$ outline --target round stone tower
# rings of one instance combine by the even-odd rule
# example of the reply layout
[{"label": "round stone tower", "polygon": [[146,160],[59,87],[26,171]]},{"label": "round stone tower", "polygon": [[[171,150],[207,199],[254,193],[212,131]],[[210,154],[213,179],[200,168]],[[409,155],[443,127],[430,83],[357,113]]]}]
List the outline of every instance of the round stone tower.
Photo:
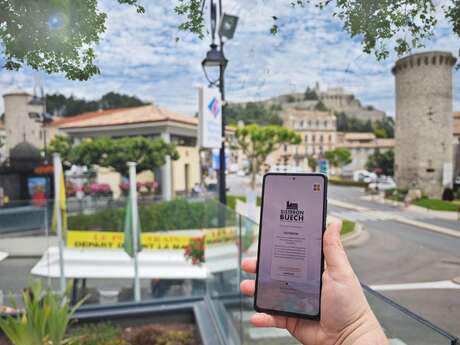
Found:
[{"label": "round stone tower", "polygon": [[[452,69],[457,59],[449,52],[433,51],[424,53],[415,54],[399,59],[392,70],[395,77],[396,94],[395,171],[396,182],[399,188],[410,189],[420,189],[431,197],[440,197],[443,190],[443,170],[452,168],[453,153],[452,136],[452,121],[453,106],[452,95],[453,91],[452,78]],[[453,181],[448,181],[450,186]]]}]

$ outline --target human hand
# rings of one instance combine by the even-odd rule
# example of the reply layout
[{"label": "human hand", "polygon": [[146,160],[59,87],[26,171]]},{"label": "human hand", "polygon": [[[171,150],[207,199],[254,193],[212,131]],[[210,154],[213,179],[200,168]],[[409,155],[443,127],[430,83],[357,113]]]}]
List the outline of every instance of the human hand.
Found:
[{"label": "human hand", "polygon": [[[342,223],[338,222],[328,226],[324,235],[323,246],[325,261],[325,270],[322,277],[321,312],[321,321],[317,321],[259,313],[255,313],[250,320],[255,327],[274,327],[287,329],[293,336],[303,344],[314,345],[352,345],[389,345],[388,341],[380,325],[367,302],[360,284],[349,262],[341,242],[340,235]],[[244,280],[239,287],[244,295],[253,296],[255,289],[255,280]],[[257,264],[256,258],[243,260],[242,269],[249,273],[255,273]]]}]

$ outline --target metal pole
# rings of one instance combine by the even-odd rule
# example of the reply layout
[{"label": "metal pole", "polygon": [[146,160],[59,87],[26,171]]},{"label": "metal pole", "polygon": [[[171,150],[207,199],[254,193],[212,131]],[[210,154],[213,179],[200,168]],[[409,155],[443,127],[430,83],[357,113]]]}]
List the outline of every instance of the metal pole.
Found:
[{"label": "metal pole", "polygon": [[42,123],[42,127],[44,143],[44,162],[47,163],[48,163],[47,143],[47,135],[44,123]]},{"label": "metal pole", "polygon": [[61,180],[62,168],[61,159],[58,153],[53,154],[54,176],[55,203],[56,224],[58,240],[59,250],[59,257],[60,279],[60,290],[63,295],[66,289],[66,284],[64,270],[64,246],[62,225],[61,198]]},{"label": "metal pole", "polygon": [[138,223],[138,214],[137,195],[136,172],[136,162],[128,162],[129,170],[130,189],[132,222],[132,234],[133,238],[134,262],[134,298],[136,302],[140,302],[141,300],[140,282],[139,275],[138,252],[139,243],[138,242],[138,232],[139,228]]},{"label": "metal pole", "polygon": [[[221,94],[222,100],[222,132],[221,134],[222,138],[222,142],[220,150],[219,161],[219,202],[225,205],[227,204],[226,197],[226,177],[225,173],[226,169],[225,154],[225,122],[224,109],[223,105],[225,100],[225,93],[224,76],[225,66],[220,64],[219,89]],[[220,38],[220,48],[223,53],[223,44],[221,36]]]}]

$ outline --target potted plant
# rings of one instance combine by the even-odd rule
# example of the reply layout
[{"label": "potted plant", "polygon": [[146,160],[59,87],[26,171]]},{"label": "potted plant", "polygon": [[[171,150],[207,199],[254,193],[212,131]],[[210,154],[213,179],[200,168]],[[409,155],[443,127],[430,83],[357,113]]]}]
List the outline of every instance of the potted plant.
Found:
[{"label": "potted plant", "polygon": [[197,237],[191,238],[189,243],[185,248],[185,250],[184,255],[187,260],[191,260],[193,265],[200,265],[200,264],[205,262],[205,238],[204,236],[202,237]]}]

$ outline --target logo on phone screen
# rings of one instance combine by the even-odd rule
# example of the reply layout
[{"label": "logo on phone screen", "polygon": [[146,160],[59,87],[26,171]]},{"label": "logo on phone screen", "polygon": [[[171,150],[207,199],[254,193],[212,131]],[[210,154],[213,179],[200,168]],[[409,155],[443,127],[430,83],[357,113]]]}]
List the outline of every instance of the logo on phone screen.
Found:
[{"label": "logo on phone screen", "polygon": [[321,185],[317,183],[313,184],[313,191],[316,192],[320,192],[321,190]]},{"label": "logo on phone screen", "polygon": [[284,222],[303,222],[304,220],[304,210],[299,209],[299,206],[297,202],[287,201],[286,204],[286,208],[281,210],[280,215],[280,220]]}]

